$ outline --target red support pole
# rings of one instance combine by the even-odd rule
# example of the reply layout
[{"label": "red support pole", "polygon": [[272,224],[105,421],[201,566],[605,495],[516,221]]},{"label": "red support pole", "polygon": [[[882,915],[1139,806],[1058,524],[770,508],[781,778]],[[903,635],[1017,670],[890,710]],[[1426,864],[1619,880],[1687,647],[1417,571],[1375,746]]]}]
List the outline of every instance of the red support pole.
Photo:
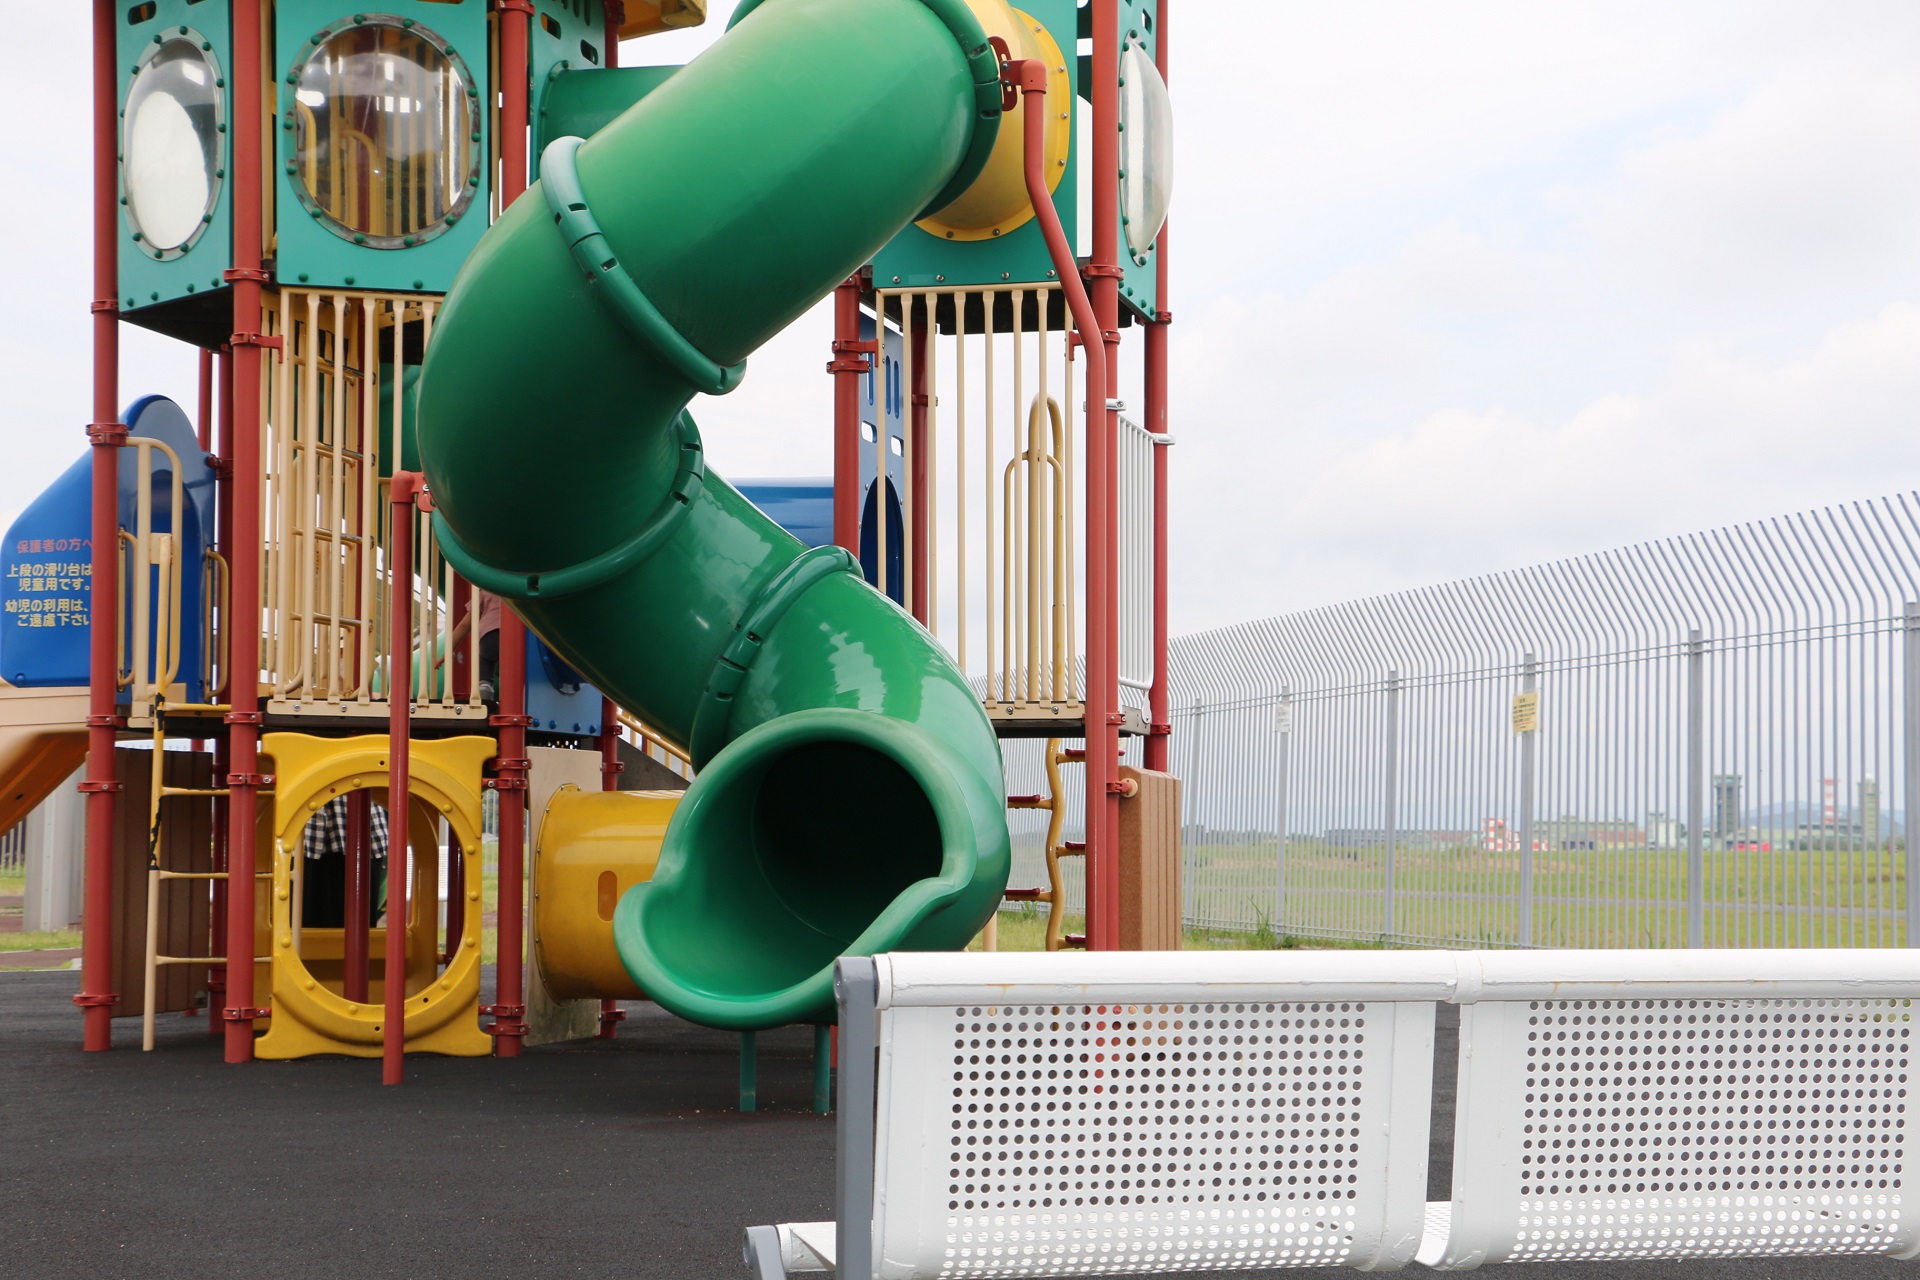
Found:
[{"label": "red support pole", "polygon": [[262,83],[262,6],[245,0],[232,8],[233,120],[243,124],[232,130],[233,266],[226,274],[233,286],[233,333],[230,343],[233,385],[232,520],[229,546],[231,617],[223,628],[228,642],[229,807],[227,923],[226,1060],[235,1064],[252,1059],[254,1021],[266,1011],[255,1007],[257,790],[265,782],[258,771],[260,642],[262,309],[263,261],[261,192],[265,180],[260,131]]},{"label": "red support pole", "polygon": [[861,377],[874,368],[874,360],[865,355],[860,338],[860,282],[858,276],[850,276],[835,291],[834,359],[826,368],[834,379],[834,471],[833,532],[835,544],[859,555],[861,507],[859,450],[861,445],[860,420]]},{"label": "red support pole", "polygon": [[472,649],[469,639],[479,624],[477,593],[464,578],[455,577],[452,584],[451,601],[451,630],[457,635],[463,623],[469,630],[458,642],[450,641],[444,659],[451,694],[456,702],[466,702],[472,695],[474,683],[479,674],[471,669],[469,656]]},{"label": "red support pole", "polygon": [[368,998],[372,883],[371,874],[371,794],[363,788],[348,793],[346,823],[347,832],[342,994],[346,1000],[365,1004]]},{"label": "red support pole", "polygon": [[[913,518],[910,536],[912,587],[911,616],[925,625],[929,617],[930,590],[929,575],[931,545],[930,500],[931,449],[927,428],[930,400],[928,369],[929,330],[934,322],[931,309],[912,329],[910,358],[913,370],[909,398],[908,429],[911,433],[913,465],[909,480]],[[910,295],[902,299],[904,324],[909,322],[907,313],[917,301]]]},{"label": "red support pole", "polygon": [[[619,777],[624,768],[618,754],[618,728],[617,709],[611,698],[602,697],[599,743],[601,758],[601,780],[603,792],[619,790]],[[624,1020],[625,1015],[613,998],[603,998],[600,1004],[599,1039],[615,1039],[618,1022]]]},{"label": "red support pole", "polygon": [[201,348],[198,353],[199,361],[198,414],[197,418],[198,444],[203,453],[212,453],[214,444],[215,352],[209,348]]},{"label": "red support pole", "polygon": [[1092,147],[1091,168],[1093,241],[1086,274],[1106,358],[1100,381],[1091,380],[1095,370],[1089,365],[1087,425],[1099,424],[1099,436],[1088,440],[1087,558],[1087,781],[1089,901],[1088,939],[1090,949],[1112,949],[1118,946],[1119,908],[1115,842],[1118,830],[1118,544],[1117,466],[1119,329],[1118,200],[1119,142],[1118,77],[1120,38],[1118,0],[1092,0]]},{"label": "red support pole", "polygon": [[410,875],[410,722],[412,684],[415,500],[422,480],[418,472],[394,471],[390,485],[392,512],[388,694],[390,739],[388,797],[389,830],[384,972],[384,1009],[382,1043],[383,1085],[398,1085],[404,1081],[404,1023],[406,998],[408,886]]},{"label": "red support pole", "polygon": [[[1113,950],[1118,936],[1117,887],[1112,866],[1112,837],[1117,831],[1117,731],[1112,721],[1118,687],[1113,681],[1117,657],[1109,646],[1112,633],[1108,608],[1114,580],[1096,569],[1108,559],[1112,542],[1104,516],[1111,508],[1111,454],[1101,448],[1094,422],[1113,423],[1112,411],[1089,415],[1087,564],[1088,679],[1086,701],[1087,775],[1088,948]],[[1025,96],[1025,176],[1028,189],[1086,355],[1089,398],[1109,383],[1114,350],[1096,337],[1100,316],[1075,268],[1071,248],[1047,188],[1044,162],[1046,66],[1036,59],[1011,63],[1004,74]]]},{"label": "red support pole", "polygon": [[500,712],[493,720],[499,731],[494,785],[499,795],[499,872],[498,877],[496,1003],[485,1010],[493,1015],[496,1052],[499,1057],[519,1057],[526,1031],[524,986],[525,826],[527,777],[526,728],[531,719],[525,714],[526,633],[523,621],[502,603],[499,633]]},{"label": "red support pole", "polygon": [[[1170,453],[1168,420],[1167,351],[1171,313],[1169,300],[1168,233],[1164,223],[1156,239],[1156,315],[1145,334],[1145,370],[1146,428],[1157,437],[1153,458],[1153,586],[1152,681],[1149,693],[1149,735],[1144,744],[1143,762],[1148,769],[1165,772],[1169,767],[1170,734],[1168,505]],[[1167,15],[1170,0],[1160,0],[1156,16],[1156,63],[1164,80],[1169,75],[1169,47]]]},{"label": "red support pole", "polygon": [[620,66],[620,50],[619,31],[625,20],[625,0],[604,0],[604,56],[603,65],[610,70]]},{"label": "red support pole", "polygon": [[90,1052],[110,1049],[112,1011],[120,997],[108,989],[113,967],[112,907],[114,800],[122,785],[115,778],[114,757],[117,683],[118,449],[127,431],[118,421],[117,208],[117,146],[116,5],[110,0],[94,0],[94,182],[93,377],[91,424],[91,575],[87,776],[79,788],[86,793],[85,875],[81,991],[73,999],[83,1012],[83,1047]]},{"label": "red support pole", "polygon": [[[502,1057],[519,1057],[524,1035],[524,896],[526,796],[527,778],[525,692],[526,633],[523,620],[503,600],[500,615],[498,662],[499,714],[492,719],[498,730],[495,787],[499,793],[499,849],[496,1004],[485,1010],[494,1016],[495,1053]],[[502,166],[501,201],[503,209],[524,193],[527,186],[528,77],[528,40],[532,6],[530,0],[498,0],[502,101],[500,116]]]}]

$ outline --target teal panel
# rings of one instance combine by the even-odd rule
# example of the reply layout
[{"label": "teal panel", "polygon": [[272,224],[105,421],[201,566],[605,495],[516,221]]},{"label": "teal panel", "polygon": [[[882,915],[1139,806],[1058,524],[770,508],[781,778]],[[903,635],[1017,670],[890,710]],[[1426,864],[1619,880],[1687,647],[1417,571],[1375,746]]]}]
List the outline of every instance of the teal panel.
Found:
[{"label": "teal panel", "polygon": [[227,4],[200,0],[155,0],[151,16],[145,16],[145,6],[130,3],[115,5],[120,21],[117,43],[122,124],[126,102],[137,78],[134,68],[165,39],[184,34],[204,47],[202,51],[213,65],[222,96],[215,196],[205,228],[180,252],[157,255],[134,235],[137,230],[128,212],[123,174],[120,194],[122,235],[118,257],[119,303],[129,312],[225,289],[224,272],[231,264],[231,190],[226,180],[228,104],[225,80],[231,61],[230,16]]},{"label": "teal panel", "polygon": [[[1010,234],[983,241],[950,241],[910,224],[874,256],[874,283],[882,288],[1045,282],[1054,278],[1054,268],[1038,223],[1031,220]],[[1075,0],[1017,0],[1016,7],[1045,26],[1064,52],[1074,49],[1077,18]],[[1054,203],[1071,243],[1076,238],[1079,194],[1072,176],[1077,173],[1077,140],[1070,146],[1067,174],[1054,193]],[[1079,62],[1069,55],[1067,62],[1072,110],[1082,111]]]},{"label": "teal panel", "polygon": [[387,0],[360,15],[417,24],[445,44],[459,60],[470,86],[479,91],[472,119],[479,159],[473,193],[456,222],[419,243],[389,247],[355,243],[337,232],[305,204],[288,166],[293,160],[294,68],[334,29],[355,21],[356,14],[337,0],[279,0],[275,40],[275,153],[272,167],[277,245],[274,274],[281,282],[398,291],[445,292],[486,228],[491,197],[490,134],[493,87],[489,81],[489,24],[485,0]]},{"label": "teal panel", "polygon": [[535,14],[531,24],[529,55],[531,81],[530,90],[534,147],[530,159],[536,170],[541,146],[557,134],[547,130],[543,111],[551,85],[568,72],[584,72],[606,67],[604,13],[600,0],[535,0]]},{"label": "teal panel", "polygon": [[[1157,304],[1157,243],[1144,254],[1133,254],[1129,248],[1124,226],[1118,229],[1117,242],[1125,273],[1121,286],[1121,303],[1141,318],[1151,320]],[[1119,0],[1120,17],[1119,22],[1123,48],[1128,44],[1138,45],[1150,57],[1157,57],[1157,0]],[[1116,217],[1120,206],[1116,199]]]}]

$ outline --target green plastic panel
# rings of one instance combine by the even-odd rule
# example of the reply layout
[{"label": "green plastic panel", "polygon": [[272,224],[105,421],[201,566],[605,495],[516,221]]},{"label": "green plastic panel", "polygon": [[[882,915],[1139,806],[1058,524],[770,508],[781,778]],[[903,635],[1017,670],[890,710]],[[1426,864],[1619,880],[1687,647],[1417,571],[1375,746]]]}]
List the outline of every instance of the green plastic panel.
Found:
[{"label": "green plastic panel", "polygon": [[[133,239],[133,227],[125,215],[125,189],[121,189],[122,233],[118,258],[119,304],[129,313],[157,307],[176,314],[181,310],[163,305],[225,291],[224,271],[231,265],[231,186],[226,180],[228,132],[223,130],[217,193],[206,228],[180,253],[158,261],[147,247]],[[117,43],[122,113],[135,79],[134,68],[156,44],[156,39],[179,35],[183,26],[204,45],[203,51],[215,67],[223,97],[222,126],[230,126],[230,99],[224,82],[232,63],[229,6],[219,0],[154,0],[151,16],[145,16],[145,6],[129,2],[115,6],[120,20]],[[151,310],[146,316],[132,315],[133,321],[171,332],[179,323],[155,319]]]},{"label": "green plastic panel", "polygon": [[534,116],[534,155],[536,159],[550,142],[562,136],[590,137],[680,71],[678,66],[640,66],[586,71],[557,64],[542,85]]},{"label": "green plastic panel", "polygon": [[[880,288],[1047,282],[1055,276],[1052,261],[1037,221],[1031,220],[1006,236],[980,241],[950,241],[910,224],[873,258],[874,281]],[[1076,11],[1074,0],[1022,0],[1015,6],[1046,27],[1064,52],[1075,47]],[[1077,226],[1079,194],[1070,176],[1054,191],[1054,203],[1071,243]],[[1078,59],[1067,57],[1073,110],[1083,110]],[[1070,148],[1066,173],[1074,175],[1077,163],[1077,140]]]},{"label": "green plastic panel", "polygon": [[563,134],[550,130],[542,116],[550,88],[559,77],[605,68],[604,15],[600,0],[535,0],[535,13],[531,25],[529,52],[533,146],[529,161],[537,171],[539,156],[546,141]]},{"label": "green plastic panel", "polygon": [[[280,282],[408,292],[445,292],[484,232],[492,196],[490,155],[492,114],[483,107],[494,96],[489,77],[489,26],[486,0],[384,0],[376,7],[356,11],[337,0],[279,0],[275,29],[273,182],[277,245],[275,273]],[[459,57],[478,92],[481,108],[473,116],[480,158],[477,188],[457,224],[413,246],[387,248],[353,243],[316,219],[305,206],[288,170],[294,134],[289,126],[294,87],[288,79],[322,32],[353,20],[357,13],[419,24],[438,37]]]}]

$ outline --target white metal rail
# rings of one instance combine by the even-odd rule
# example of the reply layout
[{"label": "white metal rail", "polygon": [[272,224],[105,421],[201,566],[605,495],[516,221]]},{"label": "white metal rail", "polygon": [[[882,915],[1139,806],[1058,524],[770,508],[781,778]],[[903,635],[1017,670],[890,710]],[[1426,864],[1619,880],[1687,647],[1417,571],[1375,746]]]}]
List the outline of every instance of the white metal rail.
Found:
[{"label": "white metal rail", "polygon": [[[1920,1252],[1920,1222],[1904,1191],[1903,1156],[1920,1131],[1906,1085],[1920,953],[1833,950],[1680,952],[1001,953],[894,955],[840,961],[841,1050],[836,1221],[750,1228],[745,1252],[755,1280],[833,1269],[843,1280],[1092,1275],[1338,1265],[1393,1270],[1414,1259],[1448,1270],[1495,1261]],[[1453,1199],[1424,1204],[1435,1007],[1462,1005]]]}]

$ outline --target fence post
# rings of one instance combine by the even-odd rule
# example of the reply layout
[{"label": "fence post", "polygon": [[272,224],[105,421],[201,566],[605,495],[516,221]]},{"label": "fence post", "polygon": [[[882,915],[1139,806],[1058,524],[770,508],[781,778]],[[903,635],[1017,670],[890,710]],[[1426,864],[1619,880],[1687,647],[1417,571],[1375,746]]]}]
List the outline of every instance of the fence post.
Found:
[{"label": "fence post", "polygon": [[[1204,703],[1196,697],[1191,710],[1192,721],[1186,736],[1190,746],[1188,769],[1181,787],[1183,814],[1183,824],[1196,822],[1197,805],[1201,758],[1201,720]],[[1183,881],[1181,911],[1183,929],[1191,925],[1198,928],[1201,917],[1196,898],[1197,866],[1194,854],[1200,843],[1197,839],[1189,840],[1187,829],[1183,825],[1181,867]]]},{"label": "fence post", "polygon": [[1276,712],[1276,731],[1278,736],[1277,785],[1278,804],[1276,890],[1272,929],[1277,940],[1283,936],[1282,928],[1285,906],[1287,870],[1290,771],[1290,745],[1293,711],[1290,686],[1284,686]]},{"label": "fence post", "polygon": [[[1519,732],[1521,750],[1519,827],[1520,865],[1519,942],[1522,947],[1534,946],[1534,843],[1537,723]],[[1537,694],[1537,656],[1529,651],[1523,658],[1522,695]]]},{"label": "fence post", "polygon": [[1906,946],[1920,946],[1920,873],[1920,843],[1914,839],[1916,818],[1920,816],[1920,602],[1906,602],[1904,614],[1905,634],[1903,657],[1903,861],[1905,885]]},{"label": "fence post", "polygon": [[1398,736],[1400,680],[1397,670],[1389,670],[1386,682],[1385,775],[1384,779],[1385,797],[1384,832],[1385,864],[1385,888],[1383,896],[1383,940],[1391,939],[1395,931],[1395,871],[1397,835]]},{"label": "fence post", "polygon": [[1687,679],[1687,877],[1687,909],[1688,947],[1704,947],[1703,867],[1704,785],[1704,663],[1705,643],[1700,630],[1696,628],[1689,631]]}]

